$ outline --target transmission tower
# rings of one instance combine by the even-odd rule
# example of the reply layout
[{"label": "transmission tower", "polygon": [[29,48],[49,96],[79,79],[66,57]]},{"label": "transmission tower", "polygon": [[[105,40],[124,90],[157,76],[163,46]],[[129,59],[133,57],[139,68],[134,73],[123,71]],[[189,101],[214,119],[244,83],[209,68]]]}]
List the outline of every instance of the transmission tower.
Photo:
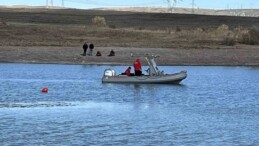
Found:
[{"label": "transmission tower", "polygon": [[194,0],[192,0],[192,13],[194,13],[194,7],[195,3]]},{"label": "transmission tower", "polygon": [[174,8],[175,8],[178,1],[183,1],[181,0],[166,0],[167,3],[169,8],[169,12],[172,13],[174,12]]},{"label": "transmission tower", "polygon": [[46,7],[50,7],[49,6],[53,7],[53,0],[46,0]]}]

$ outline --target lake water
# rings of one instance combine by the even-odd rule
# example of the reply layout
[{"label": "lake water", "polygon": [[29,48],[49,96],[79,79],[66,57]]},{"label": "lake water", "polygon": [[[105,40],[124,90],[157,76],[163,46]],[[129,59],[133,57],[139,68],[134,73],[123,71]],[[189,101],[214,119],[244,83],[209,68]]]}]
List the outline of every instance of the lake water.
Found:
[{"label": "lake water", "polygon": [[[102,84],[101,79],[104,69],[113,68],[117,71],[124,71],[127,66],[106,66],[72,65],[26,64],[9,64],[1,63],[0,69],[0,145],[106,145],[194,145],[243,145],[259,145],[259,68],[245,67],[210,67],[167,66],[159,67],[167,73],[188,70],[188,77],[179,85],[152,85],[116,84]],[[49,87],[49,93],[40,93],[43,87]]]}]

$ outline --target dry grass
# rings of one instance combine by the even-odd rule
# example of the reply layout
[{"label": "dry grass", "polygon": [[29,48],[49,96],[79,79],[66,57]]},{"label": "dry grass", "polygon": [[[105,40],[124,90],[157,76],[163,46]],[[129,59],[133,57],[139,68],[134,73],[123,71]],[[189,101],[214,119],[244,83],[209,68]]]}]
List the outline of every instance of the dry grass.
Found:
[{"label": "dry grass", "polygon": [[[259,54],[258,46],[246,45],[241,45],[238,43],[251,44],[258,44],[258,29],[252,27],[252,25],[259,25],[259,18],[227,17],[190,15],[160,14],[101,11],[60,10],[36,9],[38,10],[15,9],[0,10],[1,19],[0,22],[0,62],[49,63],[91,64],[132,64],[131,52],[156,54],[164,57],[158,59],[159,64],[170,65],[258,65]],[[94,51],[102,51],[103,57],[91,57],[81,56],[82,51],[82,45],[85,41],[90,43],[94,43],[96,47]],[[107,56],[111,49],[115,50],[117,56],[111,57]],[[92,18],[99,18],[96,21]]]},{"label": "dry grass", "polygon": [[211,45],[221,45],[232,46],[237,43],[253,45],[258,44],[259,32],[257,28],[248,29],[239,27],[232,30],[231,31],[227,25],[221,25],[215,29],[213,28],[208,29],[200,28],[190,29],[184,29],[179,27],[175,29],[168,28],[163,30],[159,29],[155,30],[132,28],[121,28],[99,27],[101,25],[53,25],[45,24],[37,25],[13,23],[6,23],[0,25],[1,38],[0,45],[5,46],[76,46],[80,45],[85,41],[92,42],[100,46],[109,47],[113,46],[122,47],[146,47],[173,48],[177,47],[179,48],[195,46],[204,47]]},{"label": "dry grass", "polygon": [[259,24],[259,19],[254,18],[207,16],[186,15],[164,14],[140,13],[101,11],[64,10],[53,10],[39,9],[35,10],[17,9],[8,9],[0,11],[2,18],[0,22],[0,46],[81,46],[84,41],[95,43],[97,46],[110,47],[125,47],[170,48],[222,48],[222,46],[232,46],[238,43],[253,45],[258,44],[259,32],[257,28],[250,29],[252,24]]}]

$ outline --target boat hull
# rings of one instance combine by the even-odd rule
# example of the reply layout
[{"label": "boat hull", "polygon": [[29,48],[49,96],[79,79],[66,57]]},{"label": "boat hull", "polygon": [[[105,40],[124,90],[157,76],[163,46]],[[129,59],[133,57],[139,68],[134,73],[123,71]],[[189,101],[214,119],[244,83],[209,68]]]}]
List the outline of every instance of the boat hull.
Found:
[{"label": "boat hull", "polygon": [[151,76],[147,75],[139,76],[128,76],[124,75],[108,76],[103,76],[102,81],[104,83],[126,83],[143,84],[178,84],[184,79],[187,77],[187,72],[185,71],[181,71],[181,72],[173,74],[169,74],[157,76]]}]

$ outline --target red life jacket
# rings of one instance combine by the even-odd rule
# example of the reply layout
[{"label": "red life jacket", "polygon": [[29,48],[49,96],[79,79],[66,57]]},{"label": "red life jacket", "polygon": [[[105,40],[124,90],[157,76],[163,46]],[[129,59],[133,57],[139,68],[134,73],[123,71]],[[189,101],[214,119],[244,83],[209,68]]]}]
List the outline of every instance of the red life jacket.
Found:
[{"label": "red life jacket", "polygon": [[134,63],[134,69],[137,71],[141,71],[142,70],[140,60],[138,58]]},{"label": "red life jacket", "polygon": [[130,76],[130,69],[128,68],[125,72],[126,75],[129,76]]}]

